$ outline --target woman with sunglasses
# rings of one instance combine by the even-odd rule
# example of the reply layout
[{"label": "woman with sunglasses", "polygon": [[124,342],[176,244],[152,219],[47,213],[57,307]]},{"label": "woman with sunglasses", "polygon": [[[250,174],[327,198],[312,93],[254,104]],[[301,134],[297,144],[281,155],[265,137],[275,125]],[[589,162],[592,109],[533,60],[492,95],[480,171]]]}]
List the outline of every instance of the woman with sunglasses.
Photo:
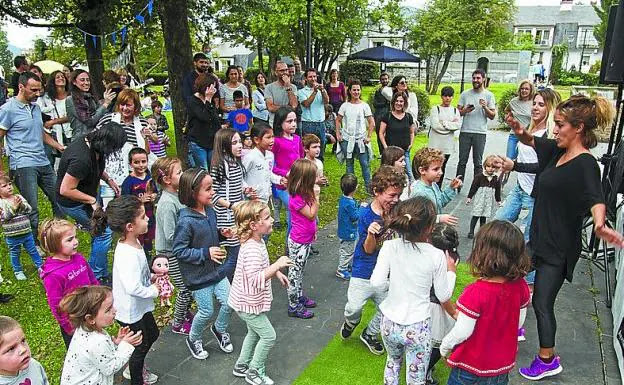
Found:
[{"label": "woman with sunglasses", "polygon": [[408,95],[407,108],[405,112],[411,115],[413,121],[416,125],[416,133],[418,130],[419,125],[418,120],[418,102],[416,94],[413,92],[409,91],[407,81],[404,75],[396,75],[392,80],[390,86],[386,87],[382,90],[382,95],[390,102],[394,94],[398,92],[403,92]]}]

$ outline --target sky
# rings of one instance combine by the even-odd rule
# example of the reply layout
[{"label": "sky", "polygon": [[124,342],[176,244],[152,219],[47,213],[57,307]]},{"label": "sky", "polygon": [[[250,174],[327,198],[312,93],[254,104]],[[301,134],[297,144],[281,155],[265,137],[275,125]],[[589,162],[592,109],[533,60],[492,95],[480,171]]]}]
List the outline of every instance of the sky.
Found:
[{"label": "sky", "polygon": [[[35,39],[47,36],[49,33],[48,29],[44,28],[40,28],[28,27],[13,23],[6,22],[4,27],[7,32],[9,44],[25,50],[31,48]],[[558,5],[561,0],[517,0],[516,5]],[[426,0],[403,0],[403,4],[408,6],[421,7],[425,4]],[[582,0],[583,3],[589,3],[589,0]],[[576,3],[579,0],[575,0]]]}]

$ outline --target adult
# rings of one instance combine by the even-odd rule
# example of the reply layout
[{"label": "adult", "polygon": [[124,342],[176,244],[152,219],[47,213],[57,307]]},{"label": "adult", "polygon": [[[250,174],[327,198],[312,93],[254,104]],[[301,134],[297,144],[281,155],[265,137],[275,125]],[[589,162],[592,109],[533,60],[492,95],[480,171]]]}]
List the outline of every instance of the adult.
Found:
[{"label": "adult", "polygon": [[[340,145],[340,149],[346,162],[347,173],[354,174],[354,159],[357,157],[359,161],[367,192],[371,193],[370,188],[371,175],[370,174],[370,163],[372,152],[370,145],[371,136],[374,129],[374,121],[371,110],[369,105],[360,99],[361,93],[361,83],[357,80],[353,80],[349,83],[348,90],[349,99],[341,105],[336,120],[336,138]],[[341,125],[344,119],[344,126]]]},{"label": "adult", "polygon": [[32,207],[29,218],[33,233],[37,233],[39,221],[38,196],[38,185],[50,201],[54,216],[62,217],[63,215],[57,203],[55,190],[56,176],[44,150],[44,142],[62,153],[64,147],[53,139],[44,129],[40,107],[35,102],[41,91],[41,82],[38,76],[30,72],[25,72],[20,75],[18,82],[18,92],[17,96],[8,100],[0,109],[0,139],[6,136],[6,143],[9,153],[9,175],[14,181],[21,194]]},{"label": "adult", "polygon": [[383,72],[380,76],[380,85],[375,91],[373,98],[373,105],[374,109],[373,111],[375,122],[375,130],[377,137],[377,143],[380,156],[384,148],[379,135],[379,131],[382,117],[386,116],[390,110],[390,101],[385,98],[382,94],[383,88],[388,86],[389,80],[389,74]]},{"label": "adult", "polygon": [[[45,88],[45,92],[37,101],[43,114],[47,115],[50,118],[44,122],[44,127],[47,131],[59,144],[68,145],[72,137],[72,132],[67,115],[65,101],[69,95],[68,88],[68,83],[62,71],[53,71],[50,75]],[[46,146],[46,152],[50,161],[51,165],[55,165],[56,157],[60,155],[54,152],[50,146]]]},{"label": "adult", "polygon": [[410,150],[414,140],[416,124],[411,115],[406,112],[408,105],[408,98],[406,93],[402,92],[398,92],[394,94],[390,103],[391,107],[391,112],[382,117],[380,125],[379,136],[384,150],[389,146],[395,146],[400,148],[404,151],[405,161],[405,166],[410,184],[414,179],[409,160],[411,159],[410,154]]},{"label": "adult", "polygon": [[[127,139],[124,128],[120,124],[109,122],[99,129],[79,138],[71,143],[63,154],[59,163],[58,178],[56,189],[59,204],[65,214],[71,217],[85,229],[91,230],[91,218],[95,210],[99,208],[97,197],[100,181],[108,183],[113,187],[115,182],[105,173],[105,163],[108,156],[121,150]],[[97,279],[103,284],[110,284],[107,255],[111,245],[112,233],[109,228],[105,228],[92,237],[89,263]]]},{"label": "adult", "polygon": [[[505,119],[523,144],[533,147],[537,155],[540,172],[531,228],[530,243],[533,254],[533,261],[536,272],[532,304],[536,315],[540,349],[530,366],[519,369],[523,377],[533,380],[555,375],[562,371],[560,359],[554,352],[556,328],[554,309],[555,300],[564,280],[572,281],[575,266],[581,253],[582,225],[585,215],[591,211],[596,236],[619,247],[624,246],[624,237],[604,224],[606,213],[598,163],[589,150],[597,145],[595,130],[599,128],[608,129],[616,112],[610,102],[602,97],[588,98],[581,95],[575,95],[557,106],[554,116],[554,139],[550,139],[534,136],[508,113]],[[505,170],[513,169],[513,162],[505,162]]]},{"label": "adult", "polygon": [[225,73],[227,81],[219,87],[219,94],[220,102],[219,107],[222,112],[226,114],[237,109],[235,105],[233,94],[237,90],[243,92],[244,104],[244,108],[249,108],[249,96],[247,88],[244,84],[241,83],[237,66],[233,65],[229,65]]},{"label": "adult", "polygon": [[119,82],[121,85],[123,89],[128,88],[131,86],[131,78],[129,75],[128,71],[124,68],[120,68],[115,71],[119,77]]},{"label": "adult", "polygon": [[294,58],[293,63],[294,67],[293,82],[297,87],[299,89],[303,88],[305,86],[306,78],[306,74],[302,71],[302,67],[301,62],[298,58]]},{"label": "adult", "polygon": [[35,65],[31,65],[29,71],[33,73],[38,76],[41,81],[42,85],[46,83],[46,80],[44,76],[43,72],[39,66]]},{"label": "adult", "polygon": [[20,75],[28,71],[29,71],[30,67],[26,58],[21,55],[19,55],[14,58],[13,63],[16,70],[12,73],[11,82],[11,87],[13,90],[13,96],[17,95],[19,91],[19,79]]},{"label": "adult", "polygon": [[310,68],[305,71],[305,77],[306,85],[302,89],[298,90],[298,99],[301,105],[302,113],[302,130],[303,134],[314,134],[321,140],[321,147],[319,157],[322,161],[324,157],[326,143],[325,130],[325,106],[329,101],[329,97],[322,83],[317,83],[317,73],[315,69]]},{"label": "adult", "polygon": [[334,112],[339,111],[340,107],[347,99],[347,93],[346,88],[343,82],[339,81],[339,74],[337,69],[331,69],[329,76],[329,81],[326,86],[327,91],[330,98],[330,104],[332,105]]},{"label": "adult", "polygon": [[72,70],[71,68],[67,66],[63,66],[63,67],[62,71],[65,76],[68,83],[69,85],[70,81],[70,78]]},{"label": "adult", "polygon": [[104,91],[103,100],[100,104],[95,97],[91,94],[91,80],[88,72],[81,69],[74,70],[70,77],[70,86],[71,94],[66,100],[66,108],[71,128],[73,139],[86,134],[93,130],[101,118],[106,114],[108,108],[117,94],[111,90]]},{"label": "adult", "polygon": [[472,88],[463,92],[460,96],[457,107],[463,119],[459,137],[459,159],[456,171],[456,176],[465,179],[465,172],[466,166],[471,149],[475,176],[482,172],[482,158],[487,136],[487,120],[493,120],[496,114],[495,99],[494,95],[488,90],[484,88],[485,72],[481,69],[475,69],[472,74]]},{"label": "adult", "polygon": [[248,109],[252,109],[253,105],[251,96],[252,94],[252,87],[250,82],[246,79],[245,80],[244,74],[243,67],[239,65],[237,68],[238,73],[239,77],[239,82],[245,86],[247,90],[248,100]]},{"label": "adult", "polygon": [[145,149],[149,154],[150,150],[146,138],[149,128],[146,119],[141,116],[141,108],[139,95],[136,91],[130,88],[126,88],[119,93],[115,107],[115,112],[105,114],[97,124],[96,129],[101,129],[110,122],[121,124],[126,134],[126,143],[121,150],[111,153],[106,160],[105,171],[110,180],[101,182],[100,195],[103,202],[103,207],[105,207],[109,201],[120,194],[120,187],[130,171],[128,156],[130,150],[134,147],[140,147]]},{"label": "adult", "polygon": [[[182,92],[185,103],[188,106],[195,92],[195,81],[200,74],[208,73],[210,63],[207,56],[202,52],[198,52],[193,57],[193,63],[194,69],[186,74],[183,79],[182,86]],[[218,80],[215,76],[211,74],[211,76],[214,76],[217,81],[217,90],[218,88]],[[219,106],[219,101],[216,99],[216,105]],[[218,92],[215,96],[218,97]]]},{"label": "adult", "polygon": [[[525,219],[524,238],[527,244],[529,239],[535,197],[537,193],[535,186],[536,174],[528,172],[518,172],[517,179],[517,183],[506,198],[503,207],[500,208],[495,215],[495,219],[506,220],[512,222],[517,220],[522,209],[527,209],[528,213]],[[549,89],[545,89],[537,92],[534,97],[532,103],[531,119],[529,124],[525,125],[511,113],[515,120],[530,133],[534,137],[552,138],[552,134],[554,129],[554,115],[556,106],[560,103],[561,99],[558,93]],[[517,143],[517,161],[521,164],[533,164],[538,162],[538,158],[534,148],[521,143]],[[532,279],[526,280],[531,283]]]},{"label": "adult", "polygon": [[266,76],[260,71],[256,76],[255,80],[256,90],[252,92],[253,106],[253,113],[254,121],[260,121],[264,122],[268,124],[269,114],[266,103],[265,98],[264,90],[266,85]]},{"label": "adult", "polygon": [[296,87],[291,83],[291,79],[288,73],[288,67],[285,62],[278,60],[275,64],[274,70],[277,80],[266,86],[265,91],[265,99],[268,111],[269,111],[269,124],[273,127],[274,116],[278,109],[283,106],[289,106],[296,110],[298,103],[296,91]]},{"label": "adult", "polygon": [[[418,100],[416,94],[413,92],[409,91],[407,80],[404,75],[398,75],[393,77],[392,81],[389,86],[382,89],[382,95],[389,101],[391,101],[394,94],[398,92],[402,92],[408,94],[407,107],[406,112],[412,116],[412,118],[416,125],[416,129],[418,129]],[[405,163],[410,163],[408,158]]]},{"label": "adult", "polygon": [[444,161],[442,165],[442,175],[437,183],[442,188],[446,166],[449,159],[454,150],[454,133],[460,128],[461,122],[461,118],[458,109],[450,105],[454,96],[454,89],[450,86],[446,86],[441,89],[441,105],[431,107],[429,122],[430,127],[428,147],[440,150],[444,155]]},{"label": "adult", "polygon": [[[528,127],[531,122],[532,112],[534,104],[535,89],[532,82],[529,80],[523,80],[519,85],[516,96],[510,100],[508,108],[511,112],[516,120],[518,120],[523,127]],[[514,160],[518,154],[517,148],[518,140],[511,128],[507,144],[506,156]]]},{"label": "adult", "polygon": [[195,93],[188,106],[187,133],[190,154],[194,162],[196,167],[201,167],[207,170],[211,160],[215,134],[221,127],[218,109],[214,102],[213,97],[217,90],[214,78],[206,74],[202,74],[195,80]]}]

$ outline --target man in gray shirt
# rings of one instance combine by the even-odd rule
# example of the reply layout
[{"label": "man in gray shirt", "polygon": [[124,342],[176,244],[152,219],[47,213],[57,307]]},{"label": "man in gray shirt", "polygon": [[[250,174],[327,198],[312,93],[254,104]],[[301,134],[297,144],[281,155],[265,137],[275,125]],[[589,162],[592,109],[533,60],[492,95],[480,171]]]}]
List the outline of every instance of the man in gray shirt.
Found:
[{"label": "man in gray shirt", "polygon": [[491,120],[495,118],[496,112],[494,95],[483,86],[484,82],[486,78],[485,73],[482,69],[476,69],[472,74],[472,89],[464,91],[460,96],[457,107],[463,119],[459,139],[459,158],[456,175],[464,180],[466,166],[471,149],[473,160],[475,176],[482,172],[482,158],[487,136],[487,119]]},{"label": "man in gray shirt", "polygon": [[297,108],[298,103],[296,91],[296,87],[291,83],[291,79],[288,72],[288,67],[286,63],[282,61],[277,61],[274,70],[277,80],[274,82],[267,85],[264,91],[267,108],[269,112],[269,125],[273,125],[274,116],[278,109],[283,106],[290,106],[293,110]]}]

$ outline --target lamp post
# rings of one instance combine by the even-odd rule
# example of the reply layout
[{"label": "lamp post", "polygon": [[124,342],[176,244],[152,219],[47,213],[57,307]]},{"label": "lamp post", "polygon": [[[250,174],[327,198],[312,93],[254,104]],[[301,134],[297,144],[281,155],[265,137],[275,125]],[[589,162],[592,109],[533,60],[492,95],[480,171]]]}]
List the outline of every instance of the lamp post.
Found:
[{"label": "lamp post", "polygon": [[466,44],[464,44],[463,48],[462,67],[461,83],[460,88],[460,93],[464,91],[464,74],[465,70],[466,52]]},{"label": "lamp post", "polygon": [[312,1],[313,0],[307,0],[307,5],[306,12],[307,10],[306,29],[306,68],[312,68],[312,62],[311,41],[311,37],[312,33],[311,28]]},{"label": "lamp post", "polygon": [[583,60],[583,58],[586,42],[586,38],[588,30],[586,28],[583,35],[583,41],[581,55],[580,57],[578,71],[581,72]]}]

